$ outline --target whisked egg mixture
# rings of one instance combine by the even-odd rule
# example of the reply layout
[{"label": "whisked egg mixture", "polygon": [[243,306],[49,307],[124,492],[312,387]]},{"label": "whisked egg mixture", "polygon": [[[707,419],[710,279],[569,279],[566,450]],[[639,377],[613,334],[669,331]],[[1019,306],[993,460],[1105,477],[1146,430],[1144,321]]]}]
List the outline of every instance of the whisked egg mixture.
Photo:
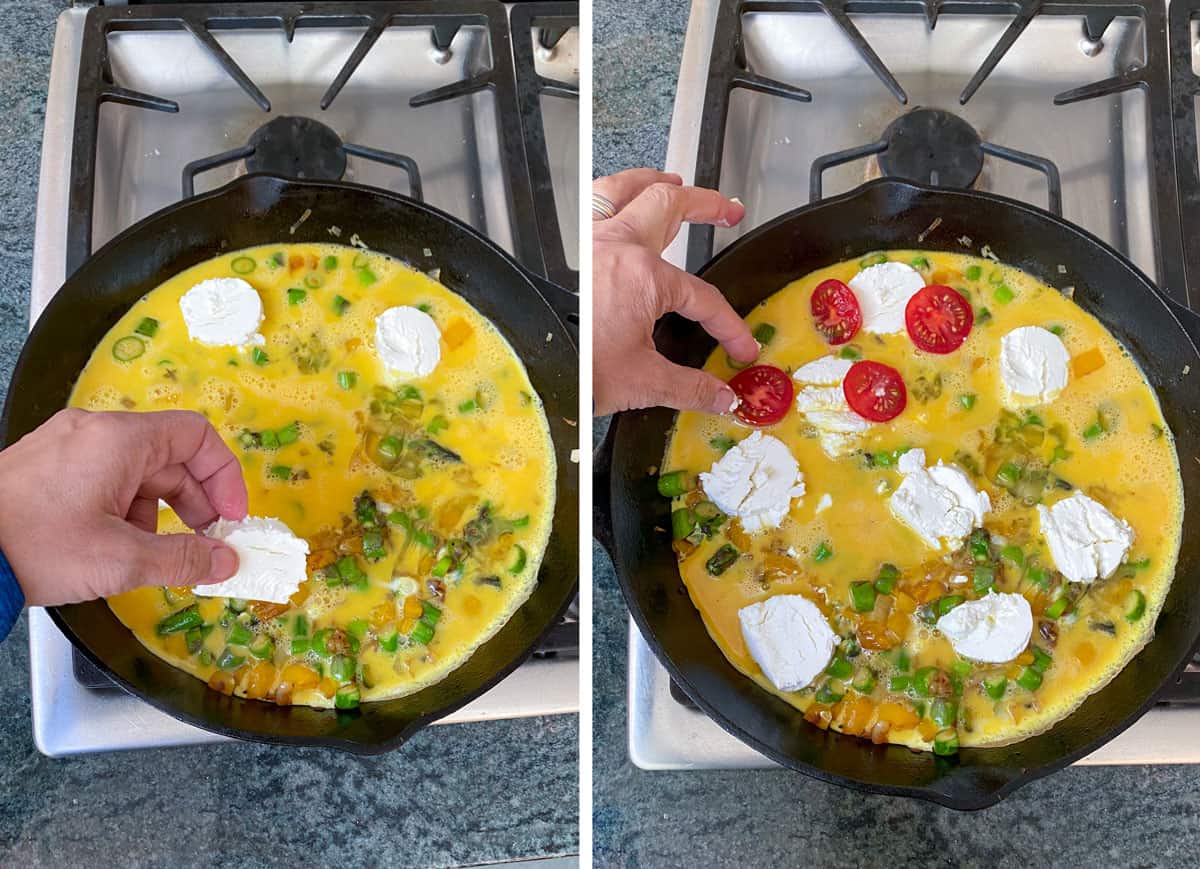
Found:
[{"label": "whisked egg mixture", "polygon": [[[750,432],[734,418],[681,412],[663,462],[663,475],[681,471],[664,490],[673,497],[675,541],[682,577],[714,641],[739,671],[803,711],[811,724],[874,740],[951,754],[958,747],[1013,743],[1048,728],[1112,678],[1149,639],[1174,573],[1183,513],[1182,485],[1174,443],[1153,391],[1133,359],[1101,324],[1062,293],[1015,269],[988,260],[941,252],[887,251],[861,261],[845,261],[802,277],[765,300],[746,319],[765,342],[759,361],[790,373],[821,356],[882,362],[899,372],[907,387],[907,405],[895,419],[870,425],[843,454],[831,457],[822,447],[820,430],[793,405],[781,421],[762,430],[786,444],[804,477],[806,495],[793,500],[781,526],[751,534],[715,508],[697,478]],[[849,283],[863,268],[886,261],[912,264],[926,284],[949,285],[973,306],[974,324],[960,349],[942,356],[917,350],[908,334],[856,334],[849,343],[831,347],[814,326],[809,304],[817,286],[831,277]],[[955,551],[938,552],[893,514],[887,501],[903,479],[897,468],[901,454],[923,447],[929,466],[940,460],[963,471],[992,504],[983,521]],[[778,595],[800,595],[817,606],[834,633],[834,650],[802,690],[779,691],[749,651],[738,611]],[[1082,492],[1131,526],[1134,542],[1114,573],[1091,584],[1071,582],[1055,567],[1036,510]],[[1032,611],[1033,627],[1028,646],[1004,663],[977,662],[958,654],[936,625],[954,607],[995,593],[1022,595]],[[1006,404],[999,362],[1003,335],[1031,324],[1058,334],[1070,355],[1069,380],[1059,396],[1043,404],[1014,409]],[[738,371],[719,348],[704,369],[727,381]]]},{"label": "whisked egg mixture", "polygon": [[[238,457],[248,486],[250,515],[277,517],[308,542],[307,577],[287,604],[194,596],[188,588],[142,588],[112,598],[108,605],[148,649],[224,693],[279,703],[345,708],[411,693],[444,677],[505,624],[534,588],[553,517],[556,464],[544,411],[520,360],[499,332],[468,303],[432,278],[386,256],[341,245],[268,245],[226,254],[179,273],[139,300],[100,342],[74,388],[70,404],[91,410],[189,409],[204,413]],[[265,316],[259,348],[210,347],[191,341],[178,303],[185,292],[205,279],[231,277],[246,279],[262,298]],[[427,377],[400,380],[385,370],[374,349],[376,317],[392,306],[420,307],[440,329],[441,362]],[[160,532],[186,531],[170,510],[160,512]]]}]

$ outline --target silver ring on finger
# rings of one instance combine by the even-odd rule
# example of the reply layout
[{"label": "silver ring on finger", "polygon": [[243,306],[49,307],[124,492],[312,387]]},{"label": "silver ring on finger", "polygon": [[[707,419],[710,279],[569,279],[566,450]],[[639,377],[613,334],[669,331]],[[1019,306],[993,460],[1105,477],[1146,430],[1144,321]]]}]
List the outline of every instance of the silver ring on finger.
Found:
[{"label": "silver ring on finger", "polygon": [[610,219],[616,215],[617,210],[614,204],[606,197],[597,193],[592,193],[591,208],[593,221],[598,221]]}]

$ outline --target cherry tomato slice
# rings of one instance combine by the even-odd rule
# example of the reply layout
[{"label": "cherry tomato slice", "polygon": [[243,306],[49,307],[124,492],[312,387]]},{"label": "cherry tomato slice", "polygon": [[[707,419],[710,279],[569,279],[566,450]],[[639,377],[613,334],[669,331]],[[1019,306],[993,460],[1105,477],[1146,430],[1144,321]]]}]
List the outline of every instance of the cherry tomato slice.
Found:
[{"label": "cherry tomato slice", "polygon": [[811,310],[817,330],[824,336],[827,342],[833,345],[839,345],[850,341],[862,326],[862,314],[858,301],[850,287],[837,279],[828,279],[817,286],[811,298]]},{"label": "cherry tomato slice", "polygon": [[741,371],[730,380],[729,385],[739,398],[739,404],[734,413],[742,421],[750,426],[761,427],[773,425],[784,418],[791,406],[794,396],[794,385],[789,375],[777,367],[766,365],[756,365]]},{"label": "cherry tomato slice", "polygon": [[974,318],[973,307],[961,294],[947,286],[931,285],[925,287],[912,296],[906,305],[905,316],[907,331],[914,344],[920,349],[930,353],[943,354],[951,353],[962,345],[972,328]]},{"label": "cherry tomato slice", "polygon": [[906,406],[907,396],[905,384],[899,372],[892,367],[873,361],[859,361],[850,368],[843,382],[843,391],[850,408],[865,419],[875,422],[886,422],[898,416]]}]

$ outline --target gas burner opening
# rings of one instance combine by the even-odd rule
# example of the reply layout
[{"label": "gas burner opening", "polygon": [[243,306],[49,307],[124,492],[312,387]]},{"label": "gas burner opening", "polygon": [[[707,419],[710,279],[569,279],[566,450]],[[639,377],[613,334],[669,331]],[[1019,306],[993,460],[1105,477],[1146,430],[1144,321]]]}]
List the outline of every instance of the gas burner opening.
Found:
[{"label": "gas burner opening", "polygon": [[944,110],[928,108],[919,108],[898,117],[887,126],[882,137],[885,148],[877,157],[881,172],[886,176],[896,177],[937,186],[968,188],[974,184],[983,168],[984,154],[982,138],[967,121]]},{"label": "gas burner opening", "polygon": [[347,159],[342,140],[334,130],[319,121],[300,116],[280,116],[259,127],[250,138],[248,145],[255,150],[245,158],[247,172],[264,172],[304,180],[340,180],[345,174]]}]

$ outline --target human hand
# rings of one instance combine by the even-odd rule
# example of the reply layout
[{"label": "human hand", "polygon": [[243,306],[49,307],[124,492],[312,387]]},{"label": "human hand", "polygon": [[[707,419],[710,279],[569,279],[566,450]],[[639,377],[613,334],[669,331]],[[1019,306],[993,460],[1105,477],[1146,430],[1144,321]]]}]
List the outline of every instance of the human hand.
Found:
[{"label": "human hand", "polygon": [[597,416],[632,408],[660,405],[720,414],[730,412],[736,399],[732,390],[717,377],[698,369],[675,365],[657,352],[651,335],[658,319],[671,310],[697,322],[720,343],[735,361],[752,362],[760,350],[748,327],[714,286],[663,261],[661,254],[677,234],[684,221],[725,226],[736,225],[744,216],[744,206],[711,190],[683,186],[680,176],[648,169],[635,169],[596,179],[592,189],[613,203],[617,215],[593,223],[593,392]]},{"label": "human hand", "polygon": [[165,500],[185,523],[198,530],[221,516],[238,520],[247,514],[247,492],[236,457],[201,414],[183,411],[144,413],[94,413],[67,408],[0,454],[0,545],[30,605],[57,605],[108,596],[143,585],[192,585],[226,580],[237,571],[237,556],[229,546],[198,534],[156,535],[159,497]]}]

